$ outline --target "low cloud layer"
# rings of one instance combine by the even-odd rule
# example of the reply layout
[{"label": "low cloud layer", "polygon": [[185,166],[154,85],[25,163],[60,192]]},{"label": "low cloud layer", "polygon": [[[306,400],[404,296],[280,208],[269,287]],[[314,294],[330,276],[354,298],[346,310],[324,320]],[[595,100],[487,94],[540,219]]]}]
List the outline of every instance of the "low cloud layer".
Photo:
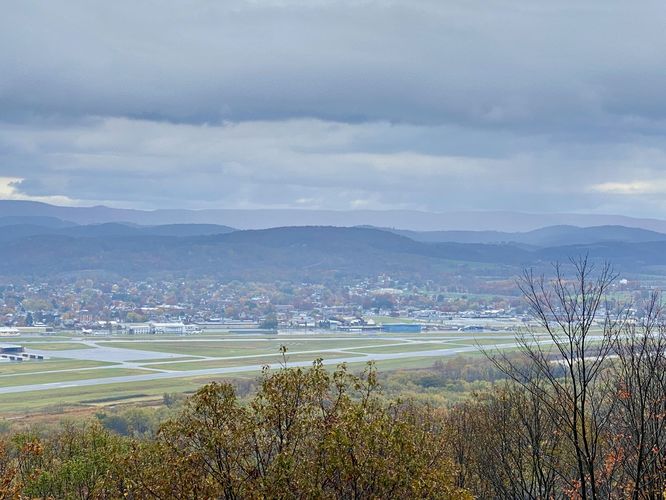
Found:
[{"label": "low cloud layer", "polygon": [[666,98],[665,5],[659,2],[547,2],[323,1],[232,1],[224,2],[18,2],[4,7],[0,22],[0,173],[0,197],[72,204],[102,203],[143,208],[190,207],[414,208],[437,211],[467,209],[607,212],[666,217]]}]

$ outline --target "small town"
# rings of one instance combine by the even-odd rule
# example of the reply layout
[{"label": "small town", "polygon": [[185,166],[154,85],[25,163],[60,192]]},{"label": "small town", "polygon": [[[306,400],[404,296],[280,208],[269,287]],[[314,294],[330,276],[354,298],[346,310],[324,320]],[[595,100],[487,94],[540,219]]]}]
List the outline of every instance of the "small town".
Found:
[{"label": "small town", "polygon": [[[9,284],[0,286],[0,336],[9,336],[24,332],[43,333],[67,331],[93,335],[124,334],[193,334],[208,330],[254,333],[295,330],[356,332],[373,331],[415,332],[425,330],[481,331],[488,329],[512,330],[525,320],[526,304],[506,280],[484,284],[482,292],[461,292],[462,286],[450,287],[428,283],[402,282],[381,274],[375,278],[331,285],[300,283],[222,283],[209,280],[147,281],[80,279],[70,282],[35,284]],[[618,296],[636,302],[649,293],[649,288],[622,278],[615,287]]]}]

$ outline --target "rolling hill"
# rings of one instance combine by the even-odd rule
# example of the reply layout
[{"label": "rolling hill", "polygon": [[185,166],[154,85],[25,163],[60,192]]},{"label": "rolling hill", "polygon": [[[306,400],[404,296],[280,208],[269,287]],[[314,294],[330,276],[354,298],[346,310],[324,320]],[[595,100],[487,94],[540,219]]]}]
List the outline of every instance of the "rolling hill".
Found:
[{"label": "rolling hill", "polygon": [[416,279],[435,279],[476,268],[480,274],[510,277],[526,266],[543,267],[556,260],[565,260],[571,256],[588,254],[595,259],[610,259],[622,272],[642,272],[646,269],[654,270],[666,265],[666,241],[638,242],[610,242],[556,246],[528,249],[518,244],[447,243],[431,243],[421,242],[387,231],[365,228],[309,227],[291,227],[229,232],[225,234],[185,236],[145,234],[130,228],[127,234],[111,234],[117,227],[113,226],[101,235],[48,234],[25,237],[3,242],[0,246],[0,276],[53,276],[61,274],[96,271],[128,276],[149,276],[166,273],[195,276],[214,276],[223,279],[250,279],[254,280],[305,279],[316,281],[342,277],[365,277],[385,273]]},{"label": "rolling hill", "polygon": [[423,232],[402,230],[386,229],[397,234],[419,241],[432,243],[439,242],[478,243],[489,244],[508,243],[539,247],[579,245],[609,242],[624,242],[631,243],[661,241],[666,241],[666,234],[645,229],[615,225],[583,227],[564,225],[546,227],[526,232],[476,231],[431,231]]}]

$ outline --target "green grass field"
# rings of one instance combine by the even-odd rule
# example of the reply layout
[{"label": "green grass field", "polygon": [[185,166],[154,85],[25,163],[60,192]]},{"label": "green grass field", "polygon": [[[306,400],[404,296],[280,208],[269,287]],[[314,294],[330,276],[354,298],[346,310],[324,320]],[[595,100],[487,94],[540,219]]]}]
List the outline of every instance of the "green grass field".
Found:
[{"label": "green grass field", "polygon": [[[0,384],[5,387],[58,382],[63,382],[90,379],[92,374],[87,370],[77,371],[73,370],[71,371],[64,371],[59,373],[55,376],[51,373],[41,373],[17,375],[0,379]],[[94,370],[93,378],[113,377],[144,374],[149,372],[139,369],[107,368]]]},{"label": "green grass field", "polygon": [[[93,405],[108,404],[120,401],[137,401],[160,398],[164,393],[176,392],[181,393],[194,391],[204,384],[215,380],[219,380],[223,377],[197,377],[179,379],[124,383],[113,383],[94,386],[88,386],[47,391],[35,391],[18,394],[0,394],[0,414],[45,412],[61,413],[64,408],[85,405]],[[258,372],[244,376],[251,378],[257,377]]]},{"label": "green grass field", "polygon": [[188,355],[195,356],[205,356],[224,357],[257,354],[271,354],[278,353],[281,345],[287,347],[288,351],[318,351],[324,349],[335,349],[342,345],[346,347],[359,347],[390,343],[385,340],[353,338],[341,340],[337,339],[323,339],[314,338],[310,339],[275,339],[265,340],[224,342],[214,341],[207,342],[203,341],[189,342],[185,341],[121,342],[99,342],[100,346]]},{"label": "green grass field", "polygon": [[81,368],[87,368],[108,367],[116,364],[112,363],[86,360],[58,359],[54,358],[52,359],[37,361],[25,361],[20,363],[10,362],[6,362],[0,363],[0,387],[2,387],[2,376],[35,372],[52,371],[71,370]]},{"label": "green grass field", "polygon": [[429,342],[427,343],[405,343],[398,345],[390,345],[373,347],[353,348],[348,351],[352,352],[375,353],[379,354],[388,353],[395,353],[408,352],[423,351],[443,349],[451,346],[451,344],[443,343],[433,343]]},{"label": "green grass field", "polygon": [[483,346],[490,345],[499,345],[509,343],[515,343],[515,338],[506,338],[504,339],[495,338],[491,339],[472,339],[468,342],[462,341],[455,341],[461,343],[465,345],[479,345]]},{"label": "green grass field", "polygon": [[[267,356],[261,356],[239,359],[207,360],[178,363],[170,363],[150,364],[145,367],[156,369],[185,371],[190,370],[198,370],[212,368],[222,368],[239,366],[272,364],[282,362],[284,358],[279,354]],[[289,354],[285,357],[287,362],[308,361],[313,361],[318,358],[327,359],[333,359],[345,357],[359,357],[363,356],[362,354],[343,352],[326,352],[324,353],[300,354]]]}]

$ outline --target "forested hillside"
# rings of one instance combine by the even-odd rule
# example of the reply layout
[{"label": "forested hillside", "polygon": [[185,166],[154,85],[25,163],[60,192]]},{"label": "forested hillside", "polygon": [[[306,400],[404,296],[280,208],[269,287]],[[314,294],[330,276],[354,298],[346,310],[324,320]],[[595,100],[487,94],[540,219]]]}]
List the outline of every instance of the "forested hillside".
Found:
[{"label": "forested hillside", "polygon": [[[310,227],[290,227],[251,231],[235,231],[217,226],[158,226],[154,228],[135,228],[123,225],[107,224],[99,226],[79,226],[57,229],[53,233],[15,237],[5,236],[0,249],[0,275],[45,277],[85,271],[98,271],[137,277],[168,273],[183,276],[214,276],[224,279],[246,279],[264,281],[287,279],[319,281],[333,277],[366,277],[387,273],[418,279],[436,279],[464,264],[481,264],[486,275],[514,276],[523,267],[543,267],[572,255],[587,255],[596,260],[610,259],[624,272],[660,274],[666,265],[666,241],[647,241],[635,243],[623,241],[605,241],[588,244],[526,248],[522,244],[430,243],[415,240],[386,231],[368,228]],[[0,241],[3,230],[18,232],[15,226],[0,227]]]}]

